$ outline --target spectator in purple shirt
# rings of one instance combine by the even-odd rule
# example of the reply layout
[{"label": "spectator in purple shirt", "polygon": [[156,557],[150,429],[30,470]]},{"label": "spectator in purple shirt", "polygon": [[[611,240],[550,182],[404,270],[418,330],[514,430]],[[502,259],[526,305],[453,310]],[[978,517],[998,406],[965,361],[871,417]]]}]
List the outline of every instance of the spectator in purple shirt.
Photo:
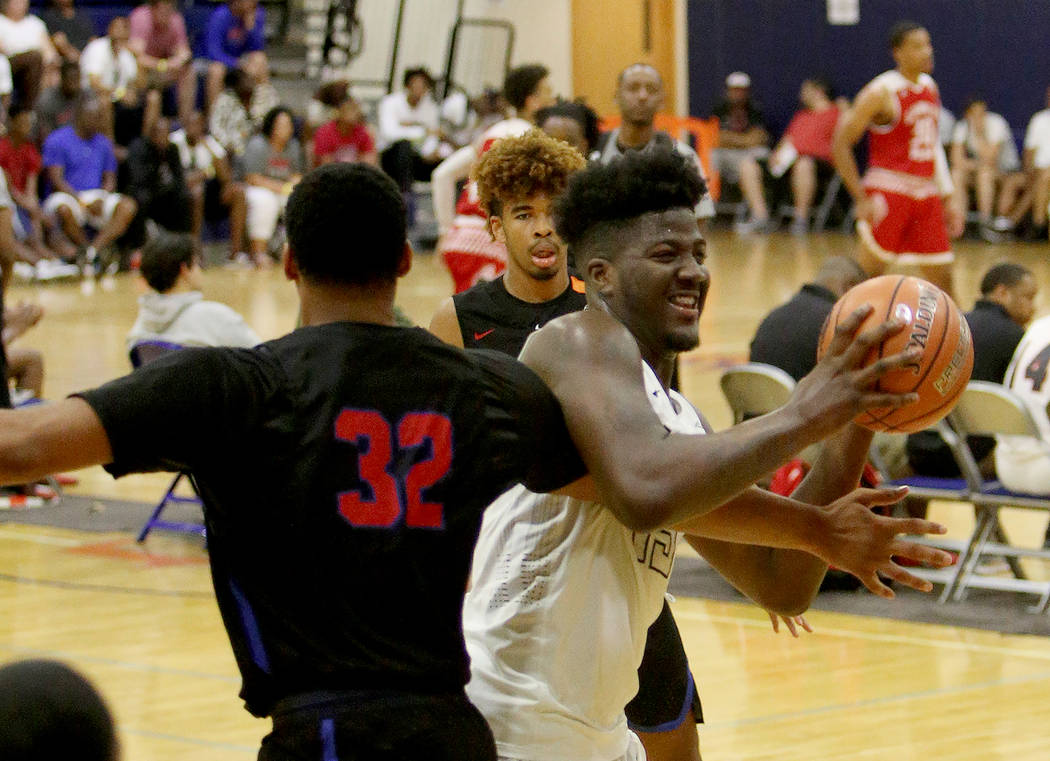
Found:
[{"label": "spectator in purple shirt", "polygon": [[[50,134],[43,144],[43,160],[51,190],[43,205],[44,215],[53,218],[77,248],[82,266],[93,267],[100,261],[97,253],[114,243],[127,229],[136,215],[137,205],[134,200],[115,192],[117,165],[113,144],[102,132],[104,124],[104,109],[98,98],[88,97],[78,102],[73,125],[59,128]],[[90,239],[85,230],[85,225],[98,232]]]},{"label": "spectator in purple shirt", "polygon": [[210,15],[205,36],[205,56],[209,61],[206,95],[208,109],[222,89],[226,72],[232,68],[240,67],[252,74],[258,82],[265,82],[268,76],[268,63],[265,52],[265,13],[256,0],[229,0],[227,4],[217,7]]}]

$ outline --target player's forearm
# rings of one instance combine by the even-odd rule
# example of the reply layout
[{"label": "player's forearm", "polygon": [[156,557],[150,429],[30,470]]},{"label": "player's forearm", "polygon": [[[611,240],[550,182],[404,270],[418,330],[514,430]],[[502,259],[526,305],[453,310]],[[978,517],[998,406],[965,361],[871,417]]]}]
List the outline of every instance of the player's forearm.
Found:
[{"label": "player's forearm", "polygon": [[730,543],[706,538],[686,535],[687,541],[728,581],[739,591],[758,605],[773,613],[789,617],[799,615],[807,610],[818,591],[827,569],[822,561],[804,552]]},{"label": "player's forearm", "polygon": [[834,166],[847,190],[856,202],[863,200],[865,196],[858,167],[853,152],[853,146],[845,136],[836,133],[832,146],[832,154]]},{"label": "player's forearm", "polygon": [[851,423],[825,442],[817,459],[812,468],[792,495],[795,500],[815,505],[826,505],[845,495],[857,487],[866,462],[874,434],[870,430]]}]

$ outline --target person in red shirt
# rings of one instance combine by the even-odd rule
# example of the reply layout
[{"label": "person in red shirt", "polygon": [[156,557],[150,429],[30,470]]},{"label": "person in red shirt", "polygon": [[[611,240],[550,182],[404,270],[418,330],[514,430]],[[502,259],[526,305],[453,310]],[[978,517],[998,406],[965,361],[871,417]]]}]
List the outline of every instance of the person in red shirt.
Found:
[{"label": "person in red shirt", "polygon": [[[841,118],[833,142],[834,165],[856,204],[857,230],[861,239],[860,264],[870,276],[880,275],[892,264],[918,264],[923,277],[951,294],[953,255],[949,238],[958,237],[963,232],[964,212],[955,200],[947,160],[939,139],[940,95],[931,73],[933,66],[933,49],[928,31],[917,23],[905,21],[895,25],[890,34],[890,47],[897,67],[875,78],[859,92],[852,108]],[[852,148],[868,132],[868,166],[862,181]]]},{"label": "person in red shirt", "polygon": [[816,195],[819,175],[828,176],[832,170],[832,140],[840,112],[835,102],[831,100],[830,84],[821,78],[809,78],[801,84],[799,99],[803,107],[795,113],[770,160],[770,168],[775,174],[778,166],[783,173],[790,166],[791,189],[794,201],[794,220],[790,230],[795,234],[805,234],[808,230],[809,215]]},{"label": "person in red shirt", "polygon": [[[31,138],[34,112],[25,104],[15,102],[10,109],[8,134],[0,140],[0,166],[5,174],[8,190],[17,207],[12,219],[16,240],[16,254],[19,259],[37,266],[37,278],[50,279],[48,273],[59,268],[52,266],[61,257],[44,244],[44,230],[45,222],[38,199],[38,180],[42,165],[42,157]],[[70,259],[75,253],[75,249],[67,245],[68,251],[63,251]]]},{"label": "person in red shirt", "polygon": [[378,159],[374,140],[365,124],[360,104],[347,91],[338,106],[336,118],[318,128],[313,139],[314,166],[318,166],[333,162],[343,162],[347,163],[362,162],[378,166]]}]

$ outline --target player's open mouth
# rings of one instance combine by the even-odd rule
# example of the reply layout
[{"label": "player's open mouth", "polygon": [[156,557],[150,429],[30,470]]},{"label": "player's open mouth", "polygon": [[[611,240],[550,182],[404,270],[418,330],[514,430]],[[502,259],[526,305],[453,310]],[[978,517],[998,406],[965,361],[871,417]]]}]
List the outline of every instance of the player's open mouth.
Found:
[{"label": "player's open mouth", "polygon": [[549,267],[554,266],[557,260],[557,248],[549,246],[540,246],[533,248],[530,252],[531,258],[534,264],[540,267]]},{"label": "player's open mouth", "polygon": [[699,303],[699,295],[694,293],[692,294],[677,294],[673,295],[669,298],[669,302],[674,306],[679,309],[694,313],[698,311]]}]

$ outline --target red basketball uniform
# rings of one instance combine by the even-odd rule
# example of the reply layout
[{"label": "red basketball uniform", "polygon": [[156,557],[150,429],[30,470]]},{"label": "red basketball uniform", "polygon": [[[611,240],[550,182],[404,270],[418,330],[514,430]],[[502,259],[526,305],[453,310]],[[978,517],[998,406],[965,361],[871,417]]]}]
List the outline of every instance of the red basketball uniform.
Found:
[{"label": "red basketball uniform", "polygon": [[[456,205],[456,217],[452,227],[442,240],[439,252],[454,281],[455,292],[459,293],[468,289],[478,282],[492,280],[499,276],[505,269],[507,256],[505,246],[492,238],[488,225],[488,217],[480,205],[476,184],[471,180],[464,189]],[[499,138],[521,135],[532,126],[529,122],[519,119],[508,119],[495,124],[482,135],[477,144],[479,158]]]},{"label": "red basketball uniform", "polygon": [[858,222],[858,230],[874,253],[885,260],[893,262],[947,263],[953,259],[944,219],[940,190],[935,179],[935,164],[939,143],[938,123],[940,111],[940,98],[936,84],[930,75],[922,74],[917,82],[912,82],[895,70],[881,75],[872,83],[883,87],[891,93],[895,114],[889,124],[870,127],[868,168],[863,179],[864,189],[876,206],[876,221],[873,226],[862,220]]}]

